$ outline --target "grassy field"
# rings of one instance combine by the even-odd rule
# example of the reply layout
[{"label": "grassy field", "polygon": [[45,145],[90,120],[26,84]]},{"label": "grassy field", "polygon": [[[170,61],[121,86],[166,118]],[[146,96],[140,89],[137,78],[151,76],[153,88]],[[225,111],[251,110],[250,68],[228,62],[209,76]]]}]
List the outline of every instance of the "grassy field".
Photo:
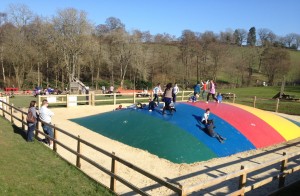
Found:
[{"label": "grassy field", "polygon": [[[225,89],[218,90],[222,93],[235,93],[237,97],[236,99],[236,103],[242,104],[244,105],[253,106],[254,95],[255,96],[257,97],[256,106],[256,108],[257,108],[270,111],[275,111],[276,107],[276,99],[271,98],[279,92],[280,92],[280,87],[250,87],[248,88]],[[279,106],[279,110],[278,112],[290,114],[295,115],[300,115],[300,101],[288,101],[280,100]],[[285,89],[284,93],[287,94],[292,95],[299,99],[300,97],[300,86],[295,86],[297,87],[285,87]]]},{"label": "grassy field", "polygon": [[1,123],[0,133],[0,195],[113,195],[109,190],[103,187],[91,179],[81,172],[75,167],[69,164],[63,160],[47,147],[43,144],[37,141],[31,143],[27,143],[24,138],[25,136],[25,132],[14,126],[13,126],[7,121],[0,117],[0,125]]}]

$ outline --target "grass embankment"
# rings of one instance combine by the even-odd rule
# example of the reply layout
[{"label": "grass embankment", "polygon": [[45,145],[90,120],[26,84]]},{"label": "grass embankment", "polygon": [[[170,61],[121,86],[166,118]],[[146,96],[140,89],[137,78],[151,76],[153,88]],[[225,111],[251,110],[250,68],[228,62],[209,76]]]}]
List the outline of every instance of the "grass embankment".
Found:
[{"label": "grass embankment", "polygon": [[26,133],[17,127],[13,126],[7,121],[0,117],[0,187],[0,195],[113,195],[110,191],[100,185],[88,177],[76,168],[63,160],[47,147],[43,144],[37,141],[31,143],[27,143],[24,138]]},{"label": "grass embankment", "polygon": [[[225,89],[216,89],[222,93],[235,93],[237,97],[235,102],[241,104],[251,106],[253,107],[253,103],[254,97],[255,95],[257,99],[256,102],[256,108],[257,108],[270,111],[275,111],[276,107],[276,99],[272,99],[280,90],[281,87],[251,87],[247,88]],[[283,113],[295,115],[300,115],[300,101],[294,101],[280,100],[278,112]],[[299,99],[300,97],[300,89],[299,85],[294,87],[285,87],[284,93],[290,95],[292,95]]]}]

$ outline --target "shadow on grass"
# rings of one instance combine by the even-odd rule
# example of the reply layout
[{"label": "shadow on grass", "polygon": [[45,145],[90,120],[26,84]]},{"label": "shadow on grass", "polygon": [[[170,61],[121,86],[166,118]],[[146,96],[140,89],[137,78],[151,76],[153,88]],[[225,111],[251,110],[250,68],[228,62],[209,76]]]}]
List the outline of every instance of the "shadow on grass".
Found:
[{"label": "shadow on grass", "polygon": [[27,140],[27,136],[26,131],[24,131],[15,125],[12,125],[14,133],[17,134],[18,134],[26,141]]}]

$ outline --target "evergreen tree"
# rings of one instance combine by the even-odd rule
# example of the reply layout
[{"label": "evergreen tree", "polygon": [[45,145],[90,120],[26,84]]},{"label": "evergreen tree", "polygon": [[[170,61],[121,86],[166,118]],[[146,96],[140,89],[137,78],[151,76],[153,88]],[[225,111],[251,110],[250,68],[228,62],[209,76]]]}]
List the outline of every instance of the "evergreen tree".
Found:
[{"label": "evergreen tree", "polygon": [[255,27],[251,27],[248,33],[247,41],[247,45],[254,46],[255,46],[256,42],[256,31]]}]

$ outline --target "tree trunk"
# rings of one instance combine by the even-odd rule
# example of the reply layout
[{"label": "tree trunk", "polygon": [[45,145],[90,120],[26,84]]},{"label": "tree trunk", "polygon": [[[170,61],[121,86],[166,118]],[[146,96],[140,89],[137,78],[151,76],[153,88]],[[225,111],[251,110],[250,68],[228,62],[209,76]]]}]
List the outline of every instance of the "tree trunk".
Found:
[{"label": "tree trunk", "polygon": [[3,82],[4,87],[6,84],[5,70],[4,66],[3,53],[3,46],[1,46],[1,62],[2,68]]}]

